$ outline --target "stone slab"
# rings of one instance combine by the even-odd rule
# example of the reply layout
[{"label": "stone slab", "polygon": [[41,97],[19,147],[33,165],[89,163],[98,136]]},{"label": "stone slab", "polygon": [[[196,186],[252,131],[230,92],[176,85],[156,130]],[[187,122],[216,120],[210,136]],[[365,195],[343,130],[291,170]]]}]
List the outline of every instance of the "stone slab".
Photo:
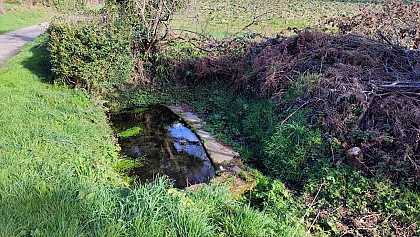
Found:
[{"label": "stone slab", "polygon": [[183,111],[185,110],[181,107],[179,106],[167,106],[171,111],[177,114],[183,118],[189,125],[202,125],[202,120],[196,115],[191,112],[187,111]]},{"label": "stone slab", "polygon": [[177,114],[183,119],[191,126],[197,129],[196,133],[202,142],[212,161],[215,165],[225,164],[229,163],[233,158],[241,156],[231,148],[223,144],[208,132],[201,128],[206,124],[199,117],[194,114],[190,112],[185,112],[182,107],[178,106],[166,106],[170,109]]},{"label": "stone slab", "polygon": [[205,147],[210,156],[210,157],[215,164],[223,164],[228,163],[234,158],[239,156],[239,154],[229,147],[226,146],[222,144],[218,141],[214,139],[209,139],[203,141]]}]

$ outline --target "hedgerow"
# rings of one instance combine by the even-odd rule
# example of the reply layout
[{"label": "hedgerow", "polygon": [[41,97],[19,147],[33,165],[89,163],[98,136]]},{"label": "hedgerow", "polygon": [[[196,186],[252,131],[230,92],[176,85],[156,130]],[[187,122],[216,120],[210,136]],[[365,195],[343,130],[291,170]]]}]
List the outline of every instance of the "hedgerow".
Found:
[{"label": "hedgerow", "polygon": [[123,86],[125,82],[132,72],[132,55],[130,42],[127,40],[128,32],[123,29],[99,24],[91,24],[79,26],[69,23],[53,23],[49,29],[49,50],[51,54],[52,70],[55,75],[55,82],[63,84],[68,84],[72,86],[85,88],[93,92],[100,94],[108,93],[114,89]]}]

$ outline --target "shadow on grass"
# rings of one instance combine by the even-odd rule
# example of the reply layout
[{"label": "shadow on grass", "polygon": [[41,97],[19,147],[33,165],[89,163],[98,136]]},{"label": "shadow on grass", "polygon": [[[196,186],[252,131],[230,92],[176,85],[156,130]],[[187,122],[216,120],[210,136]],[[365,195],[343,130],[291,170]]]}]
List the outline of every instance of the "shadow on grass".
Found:
[{"label": "shadow on grass", "polygon": [[47,49],[47,45],[46,36],[42,34],[41,39],[35,39],[37,42],[35,46],[30,49],[32,55],[26,59],[22,61],[22,65],[33,73],[40,78],[42,82],[51,84],[54,82],[53,75],[51,70],[52,66],[50,60],[50,55]]}]

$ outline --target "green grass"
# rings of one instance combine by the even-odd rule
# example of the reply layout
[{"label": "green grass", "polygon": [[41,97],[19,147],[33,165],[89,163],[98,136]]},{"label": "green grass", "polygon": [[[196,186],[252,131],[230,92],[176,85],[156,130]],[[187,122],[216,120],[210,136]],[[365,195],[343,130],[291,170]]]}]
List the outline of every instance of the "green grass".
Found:
[{"label": "green grass", "polygon": [[298,236],[306,236],[306,231],[295,226],[295,222],[256,210],[233,200],[227,189],[216,185],[204,186],[198,193],[172,189],[170,183],[162,178],[155,183],[140,185],[133,189],[126,186],[111,167],[116,166],[118,149],[110,135],[110,129],[106,122],[106,117],[98,106],[94,105],[88,95],[82,91],[72,90],[47,83],[48,56],[43,37],[28,45],[0,71],[0,135],[0,236],[175,236],[290,236],[294,233]]},{"label": "green grass", "polygon": [[287,36],[295,34],[295,30],[301,30],[307,27],[318,28],[333,30],[333,27],[325,25],[325,21],[329,18],[338,16],[342,14],[349,15],[357,13],[360,3],[314,0],[282,0],[278,1],[270,0],[261,1],[243,0],[216,1],[192,0],[184,11],[175,14],[172,24],[172,28],[177,33],[181,34],[182,29],[191,31],[218,39],[241,35],[245,33],[258,33],[264,35],[273,37],[279,34]]},{"label": "green grass", "polygon": [[[105,122],[105,118],[101,110],[95,107],[84,93],[53,86],[42,81],[48,77],[45,73],[48,60],[45,48],[38,43],[32,43],[0,71],[0,92],[3,98],[0,102],[0,147],[0,236],[15,236],[21,233],[40,233],[40,235],[52,235],[75,236],[79,234],[91,214],[87,207],[93,207],[97,198],[93,194],[105,187],[95,184],[100,181],[104,184],[116,179],[108,165],[115,157],[113,141],[109,137],[109,129]],[[81,193],[87,194],[81,198]]]},{"label": "green grass", "polygon": [[18,29],[37,24],[48,21],[50,20],[53,14],[51,9],[46,8],[42,7],[26,6],[22,6],[14,4],[9,4],[9,2],[6,6],[6,13],[0,15],[0,34],[1,34]]}]

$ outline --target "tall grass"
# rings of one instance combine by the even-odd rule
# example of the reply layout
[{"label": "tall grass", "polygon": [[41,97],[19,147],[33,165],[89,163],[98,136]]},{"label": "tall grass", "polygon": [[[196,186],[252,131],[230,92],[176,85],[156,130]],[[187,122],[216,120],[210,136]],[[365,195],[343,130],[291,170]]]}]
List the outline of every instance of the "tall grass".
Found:
[{"label": "tall grass", "polygon": [[[110,131],[105,122],[105,118],[100,109],[94,107],[86,94],[43,83],[47,78],[45,67],[48,66],[48,58],[43,43],[39,40],[27,47],[0,71],[0,93],[3,98],[0,102],[0,199],[0,231],[2,236],[12,236],[25,233],[71,236],[80,235],[93,214],[90,210],[98,199],[98,194],[105,188],[98,184],[112,183],[117,180],[110,167],[115,156],[113,140],[108,137]],[[100,208],[95,212],[101,212]]]},{"label": "tall grass", "polygon": [[233,200],[227,189],[216,185],[206,186],[196,193],[172,189],[170,183],[162,178],[152,184],[142,184],[133,189],[123,185],[118,176],[111,167],[115,165],[117,154],[104,113],[93,104],[86,93],[52,85],[47,83],[48,56],[43,37],[25,47],[21,53],[0,70],[0,93],[3,97],[0,101],[0,236],[248,236],[290,236],[291,233],[282,230],[295,228],[287,228],[273,216],[252,209]]}]

